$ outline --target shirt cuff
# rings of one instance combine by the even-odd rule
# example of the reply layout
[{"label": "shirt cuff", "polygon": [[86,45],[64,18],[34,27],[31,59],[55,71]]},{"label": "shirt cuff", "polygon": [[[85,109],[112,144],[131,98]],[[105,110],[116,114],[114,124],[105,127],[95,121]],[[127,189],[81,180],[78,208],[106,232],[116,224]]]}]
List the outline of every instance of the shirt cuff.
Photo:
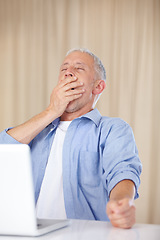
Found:
[{"label": "shirt cuff", "polygon": [[134,199],[137,199],[139,196],[138,192],[138,188],[140,184],[140,178],[133,173],[128,171],[127,173],[127,171],[125,172],[120,173],[115,176],[114,177],[110,182],[108,186],[108,198],[110,195],[110,193],[115,186],[121,181],[124,180],[130,180],[134,182],[135,186],[135,194]]},{"label": "shirt cuff", "polygon": [[20,142],[19,142],[12,137],[6,132],[10,129],[12,128],[8,128],[4,130],[0,133],[0,144],[20,144]]}]

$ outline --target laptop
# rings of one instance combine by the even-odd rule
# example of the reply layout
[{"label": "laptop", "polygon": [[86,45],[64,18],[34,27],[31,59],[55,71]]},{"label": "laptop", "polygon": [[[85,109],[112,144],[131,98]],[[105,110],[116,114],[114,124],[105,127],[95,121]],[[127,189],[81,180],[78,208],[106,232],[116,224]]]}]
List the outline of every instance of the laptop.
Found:
[{"label": "laptop", "polygon": [[70,220],[54,220],[40,219],[36,219],[36,213],[34,193],[33,180],[32,173],[31,158],[30,149],[28,145],[24,144],[0,144],[0,235],[11,235],[34,236],[39,236],[66,226],[69,224]]}]

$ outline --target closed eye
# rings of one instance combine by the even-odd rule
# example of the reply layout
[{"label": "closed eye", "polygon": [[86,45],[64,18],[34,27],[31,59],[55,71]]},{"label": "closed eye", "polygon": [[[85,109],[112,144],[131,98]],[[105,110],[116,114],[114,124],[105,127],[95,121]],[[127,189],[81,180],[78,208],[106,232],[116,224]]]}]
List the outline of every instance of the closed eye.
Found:
[{"label": "closed eye", "polygon": [[79,70],[83,70],[84,71],[86,69],[82,68],[79,67],[75,69]]},{"label": "closed eye", "polygon": [[60,70],[62,71],[62,72],[67,70],[67,68],[64,68]]}]

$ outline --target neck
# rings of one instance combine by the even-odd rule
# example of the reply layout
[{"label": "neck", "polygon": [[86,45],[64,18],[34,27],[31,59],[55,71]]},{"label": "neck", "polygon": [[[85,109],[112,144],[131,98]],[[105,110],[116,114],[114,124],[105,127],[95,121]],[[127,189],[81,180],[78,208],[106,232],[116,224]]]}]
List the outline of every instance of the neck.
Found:
[{"label": "neck", "polygon": [[85,111],[78,110],[80,111],[72,112],[67,112],[65,111],[60,118],[61,121],[71,121],[89,112],[93,110],[93,108],[90,109]]}]

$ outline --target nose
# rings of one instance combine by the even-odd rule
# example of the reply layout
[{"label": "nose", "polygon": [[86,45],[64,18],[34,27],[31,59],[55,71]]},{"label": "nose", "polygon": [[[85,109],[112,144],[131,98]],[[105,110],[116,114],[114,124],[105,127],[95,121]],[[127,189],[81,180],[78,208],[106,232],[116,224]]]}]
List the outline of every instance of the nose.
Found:
[{"label": "nose", "polygon": [[66,78],[67,76],[71,76],[72,78],[73,74],[71,73],[65,73]]},{"label": "nose", "polygon": [[66,72],[65,73],[65,77],[69,76],[72,77],[74,76],[74,72],[73,72],[72,68],[68,68]]}]

